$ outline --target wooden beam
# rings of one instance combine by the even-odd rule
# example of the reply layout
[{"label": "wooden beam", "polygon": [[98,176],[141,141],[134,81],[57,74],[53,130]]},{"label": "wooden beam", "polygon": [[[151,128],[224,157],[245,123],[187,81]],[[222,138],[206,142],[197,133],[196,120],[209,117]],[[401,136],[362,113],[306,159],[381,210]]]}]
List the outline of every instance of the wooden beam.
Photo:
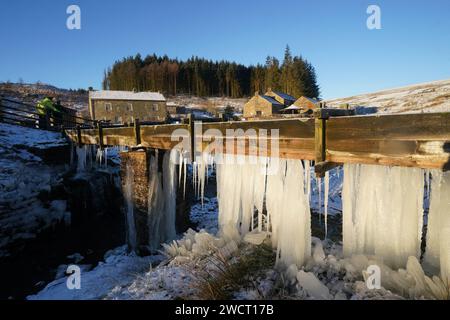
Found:
[{"label": "wooden beam", "polygon": [[[243,140],[246,146],[244,153],[248,154],[250,145],[257,145],[260,154],[266,152],[268,156],[272,156],[270,149],[271,144],[279,143],[279,157],[285,158],[314,160],[318,162],[379,164],[427,168],[450,169],[450,113],[437,113],[433,114],[412,114],[371,116],[331,117],[326,121],[326,133],[318,140],[315,134],[317,120],[309,118],[297,118],[236,122],[203,123],[201,132],[204,148],[212,139],[222,139],[223,146],[232,139],[225,139],[227,130],[234,132],[239,130],[245,134],[238,139],[233,139],[233,144]],[[160,149],[171,149],[180,143],[180,139],[190,139],[190,125],[186,124],[166,125],[140,126],[141,146]],[[119,128],[103,128],[104,144],[109,145],[135,146],[136,141],[134,127],[121,127]],[[97,129],[81,129],[81,142],[85,144],[99,144]],[[252,128],[259,135],[263,129],[268,133],[263,144],[260,136],[250,135]],[[67,136],[78,143],[76,130],[66,130]],[[321,140],[325,146],[325,157],[323,157],[323,147],[319,147]],[[172,134],[176,129],[180,129],[176,139]],[[276,130],[278,134],[272,134],[272,130]],[[240,152],[234,148],[233,153]]]},{"label": "wooden beam", "polygon": [[433,114],[384,115],[380,116],[362,116],[335,118],[328,122],[327,133],[327,151],[326,160],[331,162],[376,164],[428,168],[448,169],[450,161],[450,113],[438,113]]}]

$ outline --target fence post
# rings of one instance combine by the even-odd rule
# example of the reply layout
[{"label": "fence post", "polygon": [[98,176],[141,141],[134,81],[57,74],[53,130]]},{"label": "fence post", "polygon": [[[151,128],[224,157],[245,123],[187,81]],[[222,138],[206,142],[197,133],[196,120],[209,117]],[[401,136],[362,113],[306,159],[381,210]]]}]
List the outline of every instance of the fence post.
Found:
[{"label": "fence post", "polygon": [[327,112],[325,112],[324,105],[320,103],[319,109],[315,110],[314,114],[315,120],[315,164],[316,168],[315,172],[318,177],[323,177],[326,171],[320,170],[321,166],[326,160],[326,123],[329,117]]},{"label": "fence post", "polygon": [[140,125],[139,119],[135,119],[134,124],[135,136],[136,142],[136,146],[139,146],[141,144],[141,140]]},{"label": "fence post", "polygon": [[194,124],[195,118],[193,113],[189,113],[191,114],[188,114],[188,122],[190,138],[191,145],[190,148],[191,158],[191,162],[194,163],[195,161],[195,122]]},{"label": "fence post", "polygon": [[81,126],[79,125],[78,124],[76,128],[77,132],[77,141],[78,147],[81,147],[82,146],[81,139]]},{"label": "fence post", "polygon": [[104,148],[103,137],[103,129],[102,122],[100,121],[98,121],[97,124],[99,135],[99,145],[101,150],[105,149]]}]

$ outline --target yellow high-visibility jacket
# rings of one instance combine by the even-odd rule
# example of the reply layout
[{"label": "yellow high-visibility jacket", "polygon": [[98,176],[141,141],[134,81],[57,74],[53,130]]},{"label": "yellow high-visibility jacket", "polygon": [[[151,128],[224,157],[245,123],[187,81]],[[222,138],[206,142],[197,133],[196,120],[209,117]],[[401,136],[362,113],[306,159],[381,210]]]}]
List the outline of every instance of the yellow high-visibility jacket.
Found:
[{"label": "yellow high-visibility jacket", "polygon": [[52,100],[48,98],[45,98],[38,103],[36,107],[37,111],[37,113],[41,115],[45,115],[48,113],[50,114],[56,112],[60,112],[54,105]]}]

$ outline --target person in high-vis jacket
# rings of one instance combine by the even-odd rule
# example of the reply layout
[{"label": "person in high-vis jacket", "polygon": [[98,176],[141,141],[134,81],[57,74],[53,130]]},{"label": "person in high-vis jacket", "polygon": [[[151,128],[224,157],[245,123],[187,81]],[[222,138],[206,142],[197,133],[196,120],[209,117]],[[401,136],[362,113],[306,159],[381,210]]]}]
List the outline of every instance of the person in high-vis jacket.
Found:
[{"label": "person in high-vis jacket", "polygon": [[56,125],[59,119],[62,117],[60,108],[57,108],[54,103],[52,97],[45,97],[44,99],[39,102],[36,106],[37,112],[39,116],[39,127],[41,128],[45,128],[51,123],[47,123],[47,119],[51,121],[52,123]]}]

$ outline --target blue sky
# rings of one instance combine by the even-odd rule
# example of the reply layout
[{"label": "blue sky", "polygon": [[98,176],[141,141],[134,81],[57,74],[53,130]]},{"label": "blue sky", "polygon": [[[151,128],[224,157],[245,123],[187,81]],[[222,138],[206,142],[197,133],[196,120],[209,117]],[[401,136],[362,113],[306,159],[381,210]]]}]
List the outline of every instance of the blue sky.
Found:
[{"label": "blue sky", "polygon": [[[0,81],[17,81],[20,77],[26,82],[40,81],[67,88],[100,88],[103,71],[116,60],[128,55],[157,53],[185,59],[193,55],[214,59],[233,60],[247,65],[264,62],[267,54],[282,58],[285,45],[289,44],[293,54],[301,54],[315,66],[323,98],[341,97],[409,84],[450,78],[450,0],[345,0],[289,1],[243,0],[239,1],[175,0],[168,1],[140,0],[119,1],[115,0],[2,0],[0,4]],[[66,29],[66,9],[72,3],[81,7],[82,30],[71,30]],[[366,26],[367,8],[371,3],[381,7],[382,30],[368,30]]]}]

